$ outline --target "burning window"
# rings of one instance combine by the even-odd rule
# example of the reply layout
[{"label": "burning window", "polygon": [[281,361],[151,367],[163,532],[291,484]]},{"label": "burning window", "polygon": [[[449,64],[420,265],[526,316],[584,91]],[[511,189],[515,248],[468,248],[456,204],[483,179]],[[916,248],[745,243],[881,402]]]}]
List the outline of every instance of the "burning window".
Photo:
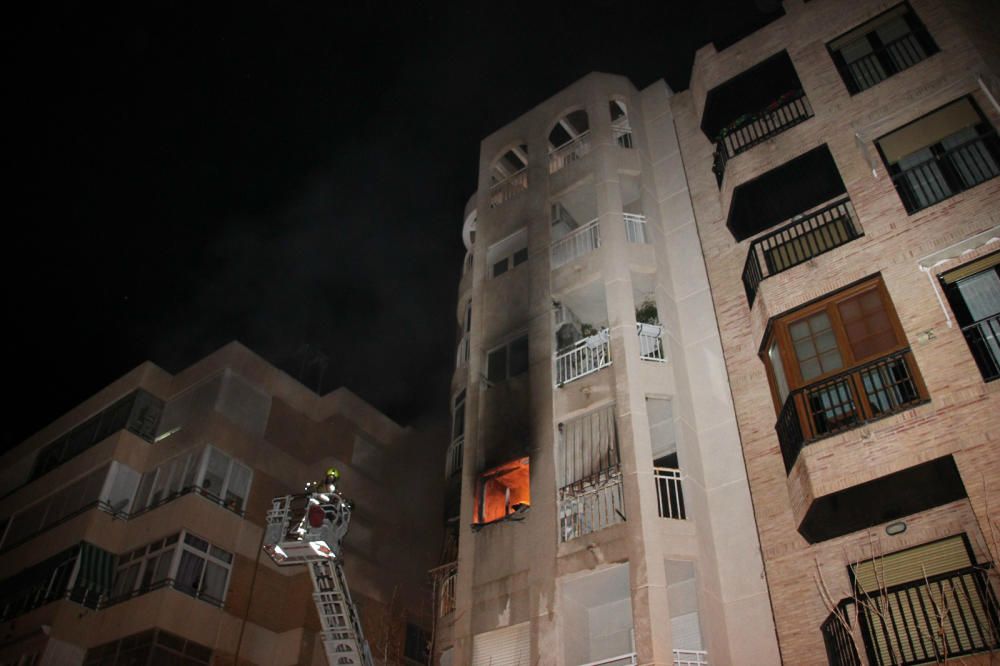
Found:
[{"label": "burning window", "polygon": [[476,490],[474,524],[486,524],[507,518],[509,516],[523,511],[530,506],[530,478],[529,457],[524,457],[493,468],[481,474],[478,481]]}]

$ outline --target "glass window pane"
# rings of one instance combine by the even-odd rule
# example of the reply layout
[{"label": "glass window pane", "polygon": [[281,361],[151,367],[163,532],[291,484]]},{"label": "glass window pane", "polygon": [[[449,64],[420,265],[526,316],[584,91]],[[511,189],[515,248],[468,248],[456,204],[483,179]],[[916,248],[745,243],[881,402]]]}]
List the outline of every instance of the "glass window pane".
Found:
[{"label": "glass window pane", "polygon": [[201,583],[201,578],[205,563],[204,559],[189,551],[183,550],[175,581],[175,587],[180,590],[188,593],[195,594],[199,591]]},{"label": "glass window pane", "polygon": [[492,382],[499,382],[506,379],[507,356],[507,347],[502,347],[489,353],[487,363],[487,379]]},{"label": "glass window pane", "polygon": [[232,554],[226,551],[215,546],[210,546],[210,555],[215,558],[227,563],[231,563],[232,559]]},{"label": "glass window pane", "polygon": [[248,494],[251,475],[249,468],[241,464],[234,461],[232,467],[228,484],[225,500],[227,507],[237,511],[243,510]]},{"label": "glass window pane", "polygon": [[524,336],[514,341],[510,344],[510,358],[509,365],[510,376],[516,376],[528,370],[528,337]]},{"label": "glass window pane", "polygon": [[185,535],[185,543],[195,548],[204,552],[208,552],[208,542],[189,533]]},{"label": "glass window pane", "polygon": [[1000,313],[1000,277],[993,268],[964,279],[957,283],[957,288],[968,310],[973,322],[988,318]]},{"label": "glass window pane", "polygon": [[230,461],[229,457],[217,449],[209,447],[208,452],[209,457],[205,473],[201,483],[202,489],[206,492],[217,497],[221,497],[226,476],[229,466]]},{"label": "glass window pane", "polygon": [[220,603],[224,600],[225,584],[228,573],[227,569],[217,564],[208,561],[206,565],[204,578],[201,589],[201,594]]},{"label": "glass window pane", "polygon": [[156,477],[156,470],[144,473],[136,495],[135,506],[135,510],[140,510],[146,508],[149,503],[150,494]]},{"label": "glass window pane", "polygon": [[770,346],[768,350],[768,357],[777,385],[779,397],[779,401],[783,404],[789,392],[788,385],[780,355],[780,350],[777,342],[775,341]]},{"label": "glass window pane", "polygon": [[151,584],[156,584],[168,578],[173,557],[174,551],[172,548],[161,553],[158,557],[155,570],[151,579]]},{"label": "glass window pane", "polygon": [[878,290],[873,289],[857,295],[838,304],[845,330],[854,358],[859,361],[872,356],[886,353],[896,346],[896,336]]}]

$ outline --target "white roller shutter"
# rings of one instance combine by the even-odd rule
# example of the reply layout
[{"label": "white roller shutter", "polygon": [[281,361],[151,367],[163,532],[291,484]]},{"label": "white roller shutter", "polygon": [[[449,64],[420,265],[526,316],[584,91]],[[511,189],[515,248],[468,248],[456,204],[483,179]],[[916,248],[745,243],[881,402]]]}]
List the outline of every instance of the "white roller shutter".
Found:
[{"label": "white roller shutter", "polygon": [[529,666],[530,652],[530,623],[525,622],[519,624],[476,635],[473,641],[473,653],[472,666]]},{"label": "white roller shutter", "polygon": [[671,618],[671,625],[672,641],[674,649],[690,650],[699,651],[704,649],[702,643],[698,613],[694,612]]}]

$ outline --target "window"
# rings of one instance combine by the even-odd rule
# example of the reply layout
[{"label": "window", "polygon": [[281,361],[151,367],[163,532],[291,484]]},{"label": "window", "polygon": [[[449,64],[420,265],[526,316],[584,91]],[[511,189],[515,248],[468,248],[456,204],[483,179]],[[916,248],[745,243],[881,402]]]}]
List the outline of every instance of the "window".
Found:
[{"label": "window", "polygon": [[114,513],[127,513],[138,481],[138,473],[125,465],[117,462],[111,462],[87,474],[40,501],[20,511],[12,517],[2,543],[5,549],[12,547],[53,526],[95,506]]},{"label": "window", "polygon": [[34,480],[118,431],[126,429],[149,442],[153,440],[163,408],[163,402],[143,390],[137,390],[108,407],[39,451],[30,479]]},{"label": "window", "polygon": [[114,586],[111,593],[112,602],[120,601],[166,586],[219,606],[223,603],[233,559],[233,555],[190,533],[182,532],[157,541],[119,557]]},{"label": "window", "polygon": [[492,383],[497,383],[524,373],[528,370],[528,336],[525,334],[489,352],[487,356],[487,380]]},{"label": "window", "polygon": [[926,391],[885,287],[879,277],[843,290],[772,321],[770,333],[760,354],[766,366],[779,419],[776,427],[787,467],[791,468],[803,443],[894,413],[926,399]]},{"label": "window", "polygon": [[912,214],[977,185],[1000,174],[1000,147],[995,130],[988,122],[971,97],[964,97],[906,125],[877,140],[876,145],[904,205],[908,213]]},{"label": "window", "polygon": [[984,381],[992,381],[1000,377],[1000,251],[941,275],[940,279],[949,302]]},{"label": "window", "polygon": [[464,388],[455,397],[453,401],[453,407],[452,412],[453,416],[452,425],[452,441],[464,437],[465,417],[465,408],[466,392]]},{"label": "window", "polygon": [[199,452],[186,452],[162,464],[143,475],[136,497],[134,512],[153,508],[188,492],[195,492],[212,500],[230,510],[239,513],[244,510],[252,478],[252,470],[215,447],[210,446]]},{"label": "window", "polygon": [[407,659],[419,664],[427,664],[428,650],[430,642],[430,634],[426,631],[418,626],[408,622],[406,625],[406,633],[404,647],[404,657]]},{"label": "window", "polygon": [[[866,600],[855,608],[870,663],[906,665],[941,661],[942,654],[955,658],[1000,647],[995,629],[998,625],[997,603],[987,579],[985,567],[977,566],[966,536],[961,534],[854,564],[848,568],[851,580],[857,591],[855,598]],[[944,608],[949,620],[942,623],[936,620]]]},{"label": "window", "polygon": [[158,664],[183,664],[187,666],[208,665],[212,659],[212,649],[159,629],[154,629],[126,637],[88,650],[83,663],[84,666],[154,666]]},{"label": "window", "polygon": [[113,567],[114,555],[86,542],[81,542],[0,582],[0,621],[6,621],[56,600],[67,598],[90,608],[97,608],[100,602],[106,599],[111,589],[110,573]]},{"label": "window", "polygon": [[487,252],[487,260],[490,271],[491,277],[496,278],[528,260],[527,239],[527,229],[523,228],[510,236],[490,246]]},{"label": "window", "polygon": [[530,469],[529,458],[524,457],[488,470],[479,476],[476,489],[474,524],[479,525],[486,524],[505,519],[512,515],[521,513],[530,506]]},{"label": "window", "polygon": [[852,95],[872,87],[883,80],[920,62],[939,50],[922,23],[909,6],[904,3],[885,12],[829,43],[827,47],[849,91]]}]

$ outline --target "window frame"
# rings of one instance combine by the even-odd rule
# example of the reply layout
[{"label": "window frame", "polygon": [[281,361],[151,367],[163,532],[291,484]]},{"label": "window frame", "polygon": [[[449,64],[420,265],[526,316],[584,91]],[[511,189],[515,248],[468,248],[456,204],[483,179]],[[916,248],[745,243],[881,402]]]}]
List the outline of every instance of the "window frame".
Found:
[{"label": "window frame", "polygon": [[[133,504],[136,513],[150,510],[188,493],[193,492],[239,515],[244,515],[252,487],[254,474],[253,468],[217,446],[209,444],[200,450],[189,449],[161,462],[154,468],[143,474],[136,489]],[[218,452],[227,459],[226,471],[218,494],[203,487],[212,451]],[[233,471],[238,466],[244,468],[247,474],[245,494],[240,503],[234,503],[226,497],[233,477]],[[183,461],[179,482],[174,473],[176,463]],[[167,491],[154,501],[155,492]],[[161,486],[161,477],[167,473],[167,481]],[[144,488],[147,479],[151,479],[148,486]]]},{"label": "window frame", "polygon": [[[962,332],[971,357],[975,363],[981,379],[986,384],[1000,379],[1000,368],[991,376],[987,376],[982,363],[975,350],[967,330],[980,327],[984,323],[998,315],[992,315],[976,320],[972,319],[963,295],[959,289],[959,285],[963,281],[990,271],[1000,274],[1000,250],[982,256],[940,273],[938,277],[940,285],[956,323]],[[950,281],[949,277],[957,273],[966,271],[969,267],[978,264],[982,264],[981,269]],[[1000,359],[991,358],[992,363],[997,364]],[[955,301],[960,300],[960,304]]]},{"label": "window frame", "polygon": [[[487,381],[491,384],[495,385],[525,374],[530,371],[530,337],[528,331],[524,331],[509,338],[501,344],[497,345],[490,349],[485,354],[485,373]],[[527,348],[525,369],[515,374],[511,374],[511,350],[515,344],[523,339]],[[504,377],[496,378],[490,376],[490,357],[501,350],[504,350],[505,357],[504,364]]]},{"label": "window frame", "polygon": [[[769,324],[760,349],[759,356],[764,365],[776,414],[780,413],[789,396],[797,390],[850,371],[870,361],[887,356],[907,348],[909,344],[884,280],[878,274],[826,295],[786,313],[774,317]],[[877,291],[896,339],[895,346],[860,358],[855,358],[839,312],[839,304],[872,290]],[[809,318],[824,311],[828,316],[842,361],[841,367],[818,375],[806,381],[802,379],[801,372],[789,331],[791,325]],[[783,401],[780,396],[775,370],[767,354],[773,342],[777,342],[780,361],[783,367],[788,393]],[[918,390],[924,398],[927,394],[922,378],[917,373],[915,379]]]},{"label": "window frame", "polygon": [[[947,102],[909,121],[874,139],[873,144],[908,216],[914,215],[920,212],[934,207],[964,192],[973,189],[999,176],[995,175],[966,188],[963,183],[958,183],[951,171],[952,166],[941,173],[951,192],[933,203],[910,210],[896,181],[905,171],[899,167],[899,160],[890,163],[880,143],[887,138],[946,109],[966,99],[979,118],[979,122],[972,126],[976,130],[979,140],[992,134],[995,138],[998,133],[990,118],[985,114],[972,93],[968,93]],[[940,142],[958,132],[954,132],[934,143],[924,145],[920,150],[930,150],[936,162],[947,149]],[[1000,155],[990,152],[994,160],[1000,163]],[[902,156],[900,159],[911,156],[919,150]],[[911,171],[917,167],[910,167]]]},{"label": "window frame", "polygon": [[[874,88],[885,81],[929,59],[941,51],[926,25],[920,18],[908,1],[904,0],[858,24],[825,43],[824,45],[848,92],[852,97]],[[860,37],[836,49],[832,45],[849,34],[877,21],[887,14],[897,11],[899,7],[904,7],[906,11],[900,15],[910,29],[908,34],[915,37],[926,54],[924,58],[899,70],[896,63],[892,63],[892,73],[888,72],[883,58],[878,58],[878,49],[887,47],[875,33],[879,26],[863,33]],[[861,89],[849,69],[849,64],[841,53],[845,47],[862,41],[866,39],[871,49],[870,55],[876,55],[883,70],[885,77],[873,84]],[[873,34],[879,43],[875,44],[872,40]]]}]

